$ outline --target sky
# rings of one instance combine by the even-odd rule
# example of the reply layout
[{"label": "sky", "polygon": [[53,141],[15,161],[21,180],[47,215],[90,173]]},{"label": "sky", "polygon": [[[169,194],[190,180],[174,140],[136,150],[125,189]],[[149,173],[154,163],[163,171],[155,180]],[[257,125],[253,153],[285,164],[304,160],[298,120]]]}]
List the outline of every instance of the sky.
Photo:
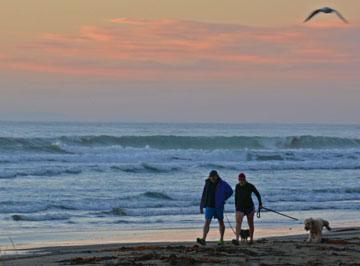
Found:
[{"label": "sky", "polygon": [[[360,41],[360,0],[321,1],[313,0],[254,0],[250,1],[240,0],[73,0],[58,1],[38,0],[1,0],[0,16],[0,120],[43,121],[112,121],[135,122],[213,122],[236,123],[360,123],[360,52],[358,48]],[[333,14],[322,14],[307,23],[302,22],[312,10],[324,6],[330,6],[340,11],[351,23],[345,24]]]}]

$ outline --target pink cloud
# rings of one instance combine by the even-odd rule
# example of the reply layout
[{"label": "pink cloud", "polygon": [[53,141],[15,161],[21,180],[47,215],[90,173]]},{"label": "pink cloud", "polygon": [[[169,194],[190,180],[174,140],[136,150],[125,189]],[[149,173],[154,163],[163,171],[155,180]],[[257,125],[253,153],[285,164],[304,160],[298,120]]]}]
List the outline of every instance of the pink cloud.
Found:
[{"label": "pink cloud", "polygon": [[102,42],[110,41],[112,37],[111,35],[110,35],[106,32],[102,30],[97,27],[92,27],[86,26],[88,27],[82,27],[81,30],[81,36],[84,37],[88,38],[95,41]]},{"label": "pink cloud", "polygon": [[34,42],[18,45],[11,58],[1,64],[1,67],[10,67],[16,70],[63,74],[67,75],[106,76],[122,79],[165,79],[169,78],[186,79],[215,79],[219,78],[232,79],[246,78],[250,76],[260,76],[270,78],[283,78],[286,71],[286,78],[307,78],[311,76],[332,74],[330,78],[335,78],[333,69],[339,68],[337,76],[343,76],[345,65],[346,77],[358,78],[354,69],[358,68],[360,63],[360,55],[357,47],[360,40],[360,28],[358,24],[344,27],[336,27],[298,26],[278,28],[248,27],[234,24],[212,23],[172,20],[149,20],[122,18],[114,18],[105,26],[82,26],[76,34],[45,33]]},{"label": "pink cloud", "polygon": [[4,60],[7,59],[7,55],[2,53],[0,53],[0,60]]},{"label": "pink cloud", "polygon": [[153,20],[139,19],[121,18],[115,18],[110,20],[113,23],[124,24],[145,26],[147,25],[151,26],[155,26],[168,25],[175,24],[178,22],[175,20],[163,20],[165,19],[159,20]]},{"label": "pink cloud", "polygon": [[353,24],[347,24],[336,18],[337,19],[327,20],[326,21],[320,20],[316,20],[305,23],[304,22],[304,26],[311,28],[320,29],[326,29],[345,28],[349,28],[353,27]]}]

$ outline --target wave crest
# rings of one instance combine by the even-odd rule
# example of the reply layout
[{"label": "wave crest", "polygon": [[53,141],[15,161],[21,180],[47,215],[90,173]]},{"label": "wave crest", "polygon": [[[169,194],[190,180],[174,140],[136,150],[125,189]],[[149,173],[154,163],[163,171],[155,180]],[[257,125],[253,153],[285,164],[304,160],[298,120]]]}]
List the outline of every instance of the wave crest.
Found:
[{"label": "wave crest", "polygon": [[5,170],[0,172],[0,179],[9,179],[18,177],[35,176],[58,176],[63,174],[67,174],[76,175],[82,173],[82,170],[78,168],[63,168],[65,169],[59,168],[50,168],[46,169],[41,169],[21,170],[9,171]]},{"label": "wave crest", "polygon": [[153,192],[149,191],[144,193],[143,193],[139,196],[143,196],[154,199],[173,200],[173,198],[171,198],[171,197],[164,193],[158,192]]},{"label": "wave crest", "polygon": [[16,215],[12,215],[11,217],[13,221],[47,221],[64,220],[68,220],[69,218],[68,216],[64,215],[49,215],[51,214],[45,215],[24,215],[14,214]]},{"label": "wave crest", "polygon": [[139,164],[135,164],[129,165],[131,164],[125,165],[121,165],[111,166],[111,169],[117,171],[121,171],[129,173],[167,173],[181,170],[181,168],[177,166],[168,165],[154,164],[145,163],[141,163]]},{"label": "wave crest", "polygon": [[69,154],[70,152],[62,148],[58,142],[53,139],[45,138],[22,138],[4,137],[0,137],[0,151],[17,151],[32,152],[36,151],[37,152],[41,152],[61,154]]},{"label": "wave crest", "polygon": [[140,136],[114,136],[102,135],[96,136],[91,135],[87,136],[64,136],[56,138],[16,138],[0,137],[0,150],[11,151],[17,150],[26,151],[32,151],[56,153],[71,153],[62,145],[87,147],[98,146],[116,146],[138,148],[175,149],[200,149],[204,150],[225,149],[235,150],[242,149],[272,149],[276,148],[289,149],[298,149],[309,148],[313,149],[332,148],[351,148],[360,147],[360,139],[319,136],[312,136],[308,135],[300,136],[276,137],[246,136],[234,136],[230,137],[224,136],[186,136],[164,135]]}]

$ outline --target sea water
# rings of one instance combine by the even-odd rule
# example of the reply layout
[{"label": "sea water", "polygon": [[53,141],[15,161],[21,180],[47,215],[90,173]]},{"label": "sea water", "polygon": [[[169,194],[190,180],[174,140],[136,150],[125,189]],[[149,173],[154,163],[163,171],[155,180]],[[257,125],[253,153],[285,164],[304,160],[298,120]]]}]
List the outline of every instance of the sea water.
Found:
[{"label": "sea water", "polygon": [[[201,228],[203,216],[199,214],[199,203],[204,182],[210,170],[218,170],[220,176],[235,188],[238,172],[244,172],[250,182],[256,186],[261,193],[264,206],[300,219],[312,216],[322,217],[336,224],[360,223],[360,125],[258,124],[138,124],[116,123],[0,122],[0,243],[7,242],[9,236],[23,236],[30,232],[69,232],[111,230],[183,228]],[[260,219],[256,219],[256,225],[263,228],[292,227],[296,222],[273,213],[263,212]],[[227,217],[233,222],[234,217],[234,196],[226,204]]]}]

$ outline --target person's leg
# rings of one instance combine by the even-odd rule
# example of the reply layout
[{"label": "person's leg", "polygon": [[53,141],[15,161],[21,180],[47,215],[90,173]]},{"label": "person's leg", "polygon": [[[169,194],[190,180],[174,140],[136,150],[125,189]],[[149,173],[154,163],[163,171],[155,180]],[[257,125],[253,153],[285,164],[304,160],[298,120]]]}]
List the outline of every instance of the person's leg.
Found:
[{"label": "person's leg", "polygon": [[224,215],[224,207],[220,207],[222,208],[215,208],[215,212],[214,216],[217,220],[218,219],[219,226],[220,238],[220,243],[223,243],[224,234],[225,232]]},{"label": "person's leg", "polygon": [[253,241],[254,229],[254,214],[255,212],[254,211],[252,212],[251,213],[247,215],[247,219],[249,227],[250,237],[250,243],[254,242]]},{"label": "person's leg", "polygon": [[236,212],[236,240],[239,241],[239,238],[241,230],[242,223],[244,215],[244,213],[237,211]]},{"label": "person's leg", "polygon": [[224,221],[223,219],[220,219],[218,220],[219,224],[220,240],[220,242],[223,242],[225,230],[225,226]]},{"label": "person's leg", "polygon": [[211,222],[211,221],[215,214],[215,208],[205,208],[205,221],[203,229],[203,240],[206,240],[207,234],[208,234]]},{"label": "person's leg", "polygon": [[205,221],[203,229],[203,238],[201,239],[206,240],[207,234],[208,234],[211,222],[211,220],[207,219],[205,219]]}]

